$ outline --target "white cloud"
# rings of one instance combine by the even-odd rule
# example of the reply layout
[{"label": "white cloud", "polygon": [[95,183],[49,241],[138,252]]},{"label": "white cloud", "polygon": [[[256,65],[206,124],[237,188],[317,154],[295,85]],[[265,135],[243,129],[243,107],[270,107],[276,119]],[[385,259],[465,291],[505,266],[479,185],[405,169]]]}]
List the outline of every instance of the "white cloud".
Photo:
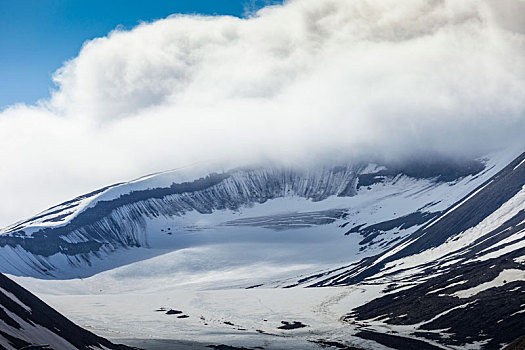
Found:
[{"label": "white cloud", "polygon": [[139,26],[130,31],[114,31],[107,36],[87,42],[77,57],[63,65],[54,78],[59,87],[51,99],[36,107],[14,106],[0,113],[0,224],[7,224],[64,199],[112,182],[205,159],[225,159],[238,164],[261,156],[279,160],[321,158],[326,156],[368,153],[399,157],[427,152],[465,155],[488,150],[522,138],[525,130],[525,26],[522,15],[524,1],[466,0],[380,0],[294,0],[280,6],[267,7],[249,18],[176,16]]}]

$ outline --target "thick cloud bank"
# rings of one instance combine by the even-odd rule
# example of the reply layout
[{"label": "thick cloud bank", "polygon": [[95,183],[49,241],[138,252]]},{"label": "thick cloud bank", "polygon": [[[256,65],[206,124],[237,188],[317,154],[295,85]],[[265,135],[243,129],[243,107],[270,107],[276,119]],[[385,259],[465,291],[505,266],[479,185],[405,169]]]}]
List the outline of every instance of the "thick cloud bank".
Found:
[{"label": "thick cloud bank", "polygon": [[283,5],[264,8],[251,18],[176,16],[139,26],[130,31],[114,31],[107,36],[86,42],[77,58],[66,63],[54,76],[57,87],[51,98],[37,106],[14,106],[0,113],[0,225],[30,214],[46,206],[101,185],[202,160],[216,159],[239,163],[261,158],[299,162],[313,159],[370,155],[401,158],[421,154],[438,154],[458,156],[477,154],[521,140],[525,131],[525,0],[322,0],[292,0]]}]

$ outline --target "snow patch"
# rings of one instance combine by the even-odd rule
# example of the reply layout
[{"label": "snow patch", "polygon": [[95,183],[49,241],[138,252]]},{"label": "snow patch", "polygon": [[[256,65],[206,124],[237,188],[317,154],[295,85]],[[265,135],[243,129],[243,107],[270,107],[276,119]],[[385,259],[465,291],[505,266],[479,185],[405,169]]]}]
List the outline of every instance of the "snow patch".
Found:
[{"label": "snow patch", "polygon": [[521,281],[525,280],[525,270],[509,269],[500,272],[498,276],[491,281],[483,283],[475,287],[463,290],[457,291],[451,295],[461,298],[468,298],[474,296],[479,293],[492,288],[500,287],[508,283],[515,281]]}]

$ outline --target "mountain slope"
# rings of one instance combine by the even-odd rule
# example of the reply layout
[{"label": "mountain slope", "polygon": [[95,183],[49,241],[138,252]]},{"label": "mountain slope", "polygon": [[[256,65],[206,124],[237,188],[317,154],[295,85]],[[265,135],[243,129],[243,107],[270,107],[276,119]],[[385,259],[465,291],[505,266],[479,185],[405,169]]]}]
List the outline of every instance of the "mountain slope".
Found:
[{"label": "mountain slope", "polygon": [[352,267],[323,275],[316,282],[309,281],[311,286],[341,286],[345,285],[382,286],[385,295],[356,308],[343,319],[359,328],[365,328],[374,337],[388,329],[403,335],[454,346],[473,344],[486,349],[498,349],[524,334],[525,314],[525,152],[497,174],[474,191],[389,251],[364,260]]},{"label": "mountain slope", "polygon": [[32,294],[5,276],[0,273],[0,349],[19,349],[31,345],[46,345],[50,348],[58,350],[63,349],[110,349],[121,350],[132,349],[126,346],[114,344],[81,328],[70,321]]},{"label": "mountain slope", "polygon": [[[524,154],[514,160],[496,154],[482,160],[483,168],[467,165],[454,172],[446,163],[433,168],[422,163],[400,169],[392,165],[366,165],[295,170],[280,168],[235,169],[214,175],[167,172],[113,187],[76,201],[77,210],[56,208],[5,231],[6,241],[17,235],[24,242],[44,228],[50,237],[93,208],[109,208],[109,204],[121,203],[77,230],[77,237],[98,226],[100,237],[89,239],[102,247],[93,253],[68,255],[65,251],[49,256],[30,253],[22,244],[1,247],[0,262],[2,269],[16,272],[15,281],[30,289],[72,319],[106,337],[172,339],[189,342],[197,338],[205,345],[222,343],[243,348],[288,349],[318,349],[322,346],[365,349],[431,349],[498,348],[518,338],[523,323],[524,203]],[[136,227],[141,247],[111,240],[116,232],[127,238],[129,231],[120,231],[102,223],[113,220],[118,225]],[[56,237],[76,242],[67,232]],[[182,193],[163,194],[186,186]],[[44,222],[67,213],[66,219]],[[50,266],[44,274],[34,267]]]}]

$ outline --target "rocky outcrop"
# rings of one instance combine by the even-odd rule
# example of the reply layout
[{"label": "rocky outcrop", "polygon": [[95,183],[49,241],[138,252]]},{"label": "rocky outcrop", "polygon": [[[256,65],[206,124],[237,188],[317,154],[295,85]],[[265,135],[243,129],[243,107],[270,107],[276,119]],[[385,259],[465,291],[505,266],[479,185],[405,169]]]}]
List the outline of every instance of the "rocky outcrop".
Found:
[{"label": "rocky outcrop", "polygon": [[0,273],[0,349],[11,350],[46,344],[48,348],[58,350],[75,349],[86,350],[99,349],[132,350],[128,346],[114,344],[74,324],[28,291]]}]

